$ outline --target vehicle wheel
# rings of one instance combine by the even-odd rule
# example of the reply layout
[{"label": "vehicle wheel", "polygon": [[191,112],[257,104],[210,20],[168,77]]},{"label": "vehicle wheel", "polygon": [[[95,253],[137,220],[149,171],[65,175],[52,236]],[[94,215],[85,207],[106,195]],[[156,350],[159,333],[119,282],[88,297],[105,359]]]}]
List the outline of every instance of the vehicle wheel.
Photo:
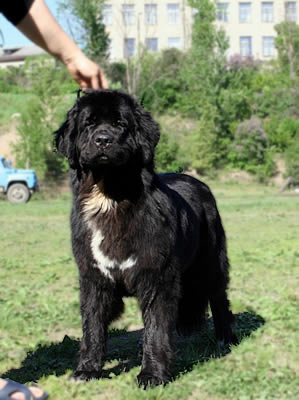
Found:
[{"label": "vehicle wheel", "polygon": [[26,203],[30,198],[30,193],[26,185],[19,183],[15,183],[10,186],[7,192],[7,197],[9,202],[14,203]]}]

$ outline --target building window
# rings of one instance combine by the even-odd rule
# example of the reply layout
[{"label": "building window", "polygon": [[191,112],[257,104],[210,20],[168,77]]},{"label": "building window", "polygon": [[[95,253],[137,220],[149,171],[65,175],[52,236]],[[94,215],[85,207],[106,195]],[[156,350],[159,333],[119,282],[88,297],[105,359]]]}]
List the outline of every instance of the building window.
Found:
[{"label": "building window", "polygon": [[177,24],[180,22],[179,19],[180,15],[179,14],[180,12],[178,3],[171,3],[167,4],[167,6],[168,24]]},{"label": "building window", "polygon": [[229,3],[227,3],[217,2],[216,7],[216,17],[217,21],[224,22],[228,22],[228,11]]},{"label": "building window", "polygon": [[251,22],[251,3],[239,3],[239,19],[240,23],[247,23]]},{"label": "building window", "polygon": [[102,11],[103,20],[103,24],[107,25],[111,25],[112,23],[112,5],[104,5]]},{"label": "building window", "polygon": [[263,37],[263,56],[266,57],[272,57],[274,56],[275,46],[274,37]]},{"label": "building window", "polygon": [[133,38],[128,38],[124,40],[124,56],[125,58],[132,57],[135,53],[135,39]]},{"label": "building window", "polygon": [[123,4],[122,7],[123,21],[124,25],[134,25],[135,23],[135,5],[129,4]]},{"label": "building window", "polygon": [[146,25],[156,25],[157,23],[157,5],[155,4],[145,4],[144,8],[145,22]]},{"label": "building window", "polygon": [[179,37],[169,37],[168,40],[168,48],[175,48],[180,49],[181,47],[181,41]]},{"label": "building window", "polygon": [[157,52],[158,50],[158,39],[156,38],[146,38],[145,45],[146,45],[146,49],[150,51]]},{"label": "building window", "polygon": [[274,7],[273,2],[262,2],[262,22],[273,22],[274,20]]},{"label": "building window", "polygon": [[285,5],[285,19],[288,21],[296,22],[296,2],[292,1],[294,2],[286,2]]},{"label": "building window", "polygon": [[243,36],[245,37],[240,37],[240,55],[245,57],[247,56],[251,56],[252,54],[252,38],[248,36]]}]

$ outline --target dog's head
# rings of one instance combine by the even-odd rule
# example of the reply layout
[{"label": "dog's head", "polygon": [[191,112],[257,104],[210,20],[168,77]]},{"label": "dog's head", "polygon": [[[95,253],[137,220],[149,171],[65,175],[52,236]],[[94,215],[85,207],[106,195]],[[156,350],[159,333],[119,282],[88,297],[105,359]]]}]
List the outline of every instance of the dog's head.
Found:
[{"label": "dog's head", "polygon": [[110,90],[90,90],[78,99],[67,115],[67,119],[55,133],[55,139],[57,150],[68,158],[71,168],[76,169],[83,167],[95,169],[105,166],[121,167],[137,160],[144,166],[153,166],[154,149],[159,140],[160,135],[158,125],[146,111],[129,95],[120,91]]}]

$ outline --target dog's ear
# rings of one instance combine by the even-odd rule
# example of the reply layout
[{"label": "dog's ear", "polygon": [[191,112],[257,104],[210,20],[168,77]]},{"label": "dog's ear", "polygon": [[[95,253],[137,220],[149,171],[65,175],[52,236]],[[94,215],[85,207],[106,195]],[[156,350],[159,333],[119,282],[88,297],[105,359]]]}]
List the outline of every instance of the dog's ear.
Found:
[{"label": "dog's ear", "polygon": [[160,133],[159,126],[153,119],[150,113],[146,111],[136,102],[134,109],[135,118],[137,123],[137,134],[138,142],[141,147],[143,155],[143,160],[145,165],[152,164],[154,159],[154,154],[155,148],[158,143],[160,137]]},{"label": "dog's ear", "polygon": [[55,138],[54,139],[57,151],[63,155],[68,159],[69,164],[71,168],[76,169],[79,167],[79,163],[77,155],[75,143],[75,139],[77,134],[77,123],[78,107],[76,102],[75,105],[68,111],[66,119],[58,130],[54,132]]}]

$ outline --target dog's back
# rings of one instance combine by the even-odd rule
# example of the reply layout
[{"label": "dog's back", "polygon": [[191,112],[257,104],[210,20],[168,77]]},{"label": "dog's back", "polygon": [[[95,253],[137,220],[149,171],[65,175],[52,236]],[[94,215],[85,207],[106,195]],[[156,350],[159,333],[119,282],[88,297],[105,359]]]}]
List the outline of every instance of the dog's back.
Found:
[{"label": "dog's back", "polygon": [[[182,276],[182,295],[179,308],[177,327],[178,331],[184,334],[189,334],[200,326],[209,302],[213,297],[217,298],[218,294],[225,292],[228,284],[229,276],[229,264],[227,256],[225,234],[214,196],[208,186],[204,183],[188,175],[171,173],[159,174],[160,179],[169,188],[179,195],[192,211],[189,215],[189,223],[196,225],[199,241],[198,246],[198,250],[191,264]],[[227,299],[224,299],[224,308],[228,311],[229,304]],[[228,321],[232,321],[230,312],[226,317]],[[194,309],[198,310],[194,315]]]}]

